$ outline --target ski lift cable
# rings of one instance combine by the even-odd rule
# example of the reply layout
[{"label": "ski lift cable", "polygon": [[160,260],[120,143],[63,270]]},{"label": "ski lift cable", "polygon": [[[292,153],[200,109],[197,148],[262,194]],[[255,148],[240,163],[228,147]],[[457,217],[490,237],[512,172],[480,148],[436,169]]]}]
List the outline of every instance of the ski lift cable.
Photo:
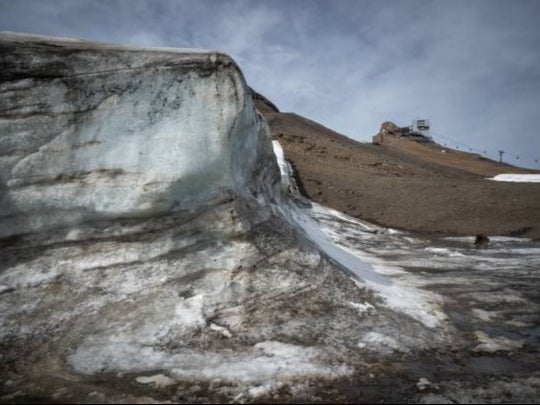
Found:
[{"label": "ski lift cable", "polygon": [[[455,144],[461,148],[468,149],[482,155],[495,156],[499,156],[499,151],[492,150],[487,148],[481,149],[472,146],[465,143],[441,134],[432,130],[431,132],[436,138],[440,138]],[[517,160],[521,160],[530,161],[535,163],[539,162],[540,158],[534,157],[529,155],[525,155],[518,153],[506,150],[505,152],[509,157],[513,156]]]},{"label": "ski lift cable", "polygon": [[[479,149],[477,148],[451,138],[432,131],[436,137],[444,139],[453,143],[457,145],[455,149],[469,149],[469,151],[477,153],[481,155],[491,156],[495,157],[499,156],[499,152],[487,149]],[[524,155],[521,153],[517,153],[510,151],[506,151],[508,156],[512,159],[517,160],[538,164],[540,159],[529,155]]]}]

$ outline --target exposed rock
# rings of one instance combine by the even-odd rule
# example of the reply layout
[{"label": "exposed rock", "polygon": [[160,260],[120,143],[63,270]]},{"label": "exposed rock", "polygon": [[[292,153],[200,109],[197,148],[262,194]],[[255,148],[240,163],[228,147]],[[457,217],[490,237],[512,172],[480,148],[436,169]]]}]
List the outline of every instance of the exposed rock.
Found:
[{"label": "exposed rock", "polygon": [[262,113],[268,113],[279,112],[279,110],[277,106],[267,98],[254,90],[254,89],[250,88],[255,103],[255,107]]},{"label": "exposed rock", "polygon": [[399,127],[394,123],[390,121],[386,121],[381,124],[380,131],[380,133],[390,134],[394,134],[398,132],[402,132],[400,127]]},{"label": "exposed rock", "polygon": [[490,239],[484,234],[479,234],[475,236],[474,246],[478,248],[483,248],[487,246],[488,246]]}]

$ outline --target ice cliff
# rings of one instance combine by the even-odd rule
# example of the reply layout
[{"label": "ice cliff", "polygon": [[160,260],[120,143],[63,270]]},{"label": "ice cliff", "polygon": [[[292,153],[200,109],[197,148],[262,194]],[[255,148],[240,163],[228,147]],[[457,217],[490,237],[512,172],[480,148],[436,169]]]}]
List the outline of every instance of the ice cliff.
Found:
[{"label": "ice cliff", "polygon": [[0,189],[2,193],[0,227],[0,238],[85,222],[119,218],[147,217],[208,206],[246,193],[266,195],[259,187],[270,185],[276,172],[270,141],[261,119],[255,112],[249,92],[238,67],[228,56],[218,52],[170,50],[165,49],[151,50],[5,34],[1,36],[0,84]]},{"label": "ice cliff", "polygon": [[[401,336],[395,346],[407,351],[410,346],[430,346],[439,341],[430,328],[438,324],[438,316],[421,300],[408,301],[399,289],[350,252],[342,249],[287,195],[295,188],[280,148],[276,145],[279,166],[266,125],[253,106],[252,94],[234,60],[220,52],[126,47],[72,40],[6,33],[0,35],[0,339],[2,350],[1,379],[10,383],[6,390],[23,396],[68,401],[140,401],[143,394],[160,400],[159,384],[176,385],[188,400],[219,401],[258,397],[295,380],[295,395],[310,395],[310,381],[349,377],[361,361],[367,329],[384,344],[387,335]],[[371,290],[398,296],[387,307]],[[188,391],[195,380],[208,387],[206,394]],[[141,392],[132,389],[140,380],[157,382]],[[392,311],[406,301],[408,318]],[[336,263],[360,277],[354,280],[336,267]],[[339,225],[353,220],[334,216]]]}]

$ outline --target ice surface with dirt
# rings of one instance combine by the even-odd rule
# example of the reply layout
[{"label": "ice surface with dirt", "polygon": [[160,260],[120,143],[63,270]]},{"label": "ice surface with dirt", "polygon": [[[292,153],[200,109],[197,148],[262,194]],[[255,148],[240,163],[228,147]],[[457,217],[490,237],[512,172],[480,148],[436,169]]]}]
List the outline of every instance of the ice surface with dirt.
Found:
[{"label": "ice surface with dirt", "polygon": [[[0,86],[2,115],[0,126],[2,187],[0,237],[7,237],[86,222],[120,218],[161,216],[172,211],[195,209],[227,199],[261,182],[253,182],[252,175],[271,153],[270,141],[262,142],[265,124],[257,117],[240,72],[230,58],[217,52],[199,52],[121,49],[103,46],[87,47],[76,42],[60,42],[54,53],[54,58],[64,58],[65,62],[51,68],[51,51],[45,46],[31,46],[26,36],[3,35],[5,52],[11,52],[4,63],[4,80]],[[32,53],[24,52],[29,46]]]},{"label": "ice surface with dirt", "polygon": [[[252,95],[237,65],[226,55],[216,52],[135,48],[26,35],[2,34],[0,41],[3,56],[0,89],[1,252],[0,275],[0,337],[3,347],[3,376],[28,395],[52,396],[42,388],[85,378],[132,373],[135,381],[150,386],[171,386],[170,382],[220,380],[240,385],[234,394],[260,392],[260,385],[275,386],[295,378],[339,379],[353,372],[336,351],[326,349],[324,330],[333,323],[343,325],[342,318],[316,326],[310,323],[317,313],[323,320],[339,309],[335,294],[347,294],[347,301],[366,302],[367,296],[345,275],[337,272],[316,249],[297,240],[292,226],[277,207],[288,203],[290,187],[284,187],[266,124],[253,107]],[[288,315],[302,310],[298,302],[316,301],[302,317]],[[356,321],[359,313],[349,306],[347,316]],[[86,389],[83,382],[75,387],[80,397]],[[350,292],[340,292],[339,282],[346,282]],[[323,295],[312,294],[330,281]],[[162,376],[155,380],[143,373]]]},{"label": "ice surface with dirt", "polygon": [[[300,194],[279,143],[272,143],[265,123],[254,109],[252,95],[237,65],[226,55],[215,52],[125,47],[35,36],[1,34],[0,89],[0,341],[2,357],[0,401],[45,399],[63,402],[245,402],[267,400],[286,402],[392,400],[395,392],[410,401],[472,399],[488,400],[490,393],[508,390],[517,401],[535,399],[540,303],[538,291],[540,261],[539,246],[530,240],[493,238],[486,249],[475,249],[471,238],[425,238],[375,226],[306,200]],[[417,394],[417,382],[429,379],[430,386]]]}]

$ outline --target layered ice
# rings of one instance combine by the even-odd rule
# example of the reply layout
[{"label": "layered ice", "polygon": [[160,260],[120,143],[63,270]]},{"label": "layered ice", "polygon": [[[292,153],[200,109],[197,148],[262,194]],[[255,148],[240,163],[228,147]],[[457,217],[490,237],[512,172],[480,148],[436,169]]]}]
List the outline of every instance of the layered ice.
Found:
[{"label": "layered ice", "polygon": [[[25,361],[25,373],[46,380],[54,367],[62,367],[63,373],[81,375],[121,372],[141,373],[162,370],[158,379],[139,378],[142,383],[170,385],[171,380],[226,378],[243,384],[276,383],[296,378],[336,378],[353,372],[335,355],[322,350],[324,344],[296,337],[311,321],[309,317],[292,321],[283,331],[275,329],[273,319],[291,309],[297,296],[309,300],[327,277],[340,277],[350,284],[346,276],[334,275],[335,269],[323,261],[318,251],[295,240],[292,227],[277,209],[287,201],[293,183],[281,184],[291,178],[280,176],[267,126],[253,107],[252,95],[234,61],[220,52],[137,48],[14,34],[0,35],[1,68],[0,85],[0,335],[6,362]],[[365,303],[365,294],[357,290],[348,298]],[[340,305],[329,299],[322,315]],[[353,319],[358,315],[351,309],[349,316]]]},{"label": "layered ice", "polygon": [[195,209],[229,199],[267,182],[253,181],[255,176],[273,172],[270,142],[263,121],[257,116],[242,75],[233,61],[223,53],[181,50],[149,50],[8,34],[3,34],[0,39],[2,43],[2,82],[0,86],[0,181],[1,197],[0,238],[62,226],[107,219],[159,216],[174,211]]}]

